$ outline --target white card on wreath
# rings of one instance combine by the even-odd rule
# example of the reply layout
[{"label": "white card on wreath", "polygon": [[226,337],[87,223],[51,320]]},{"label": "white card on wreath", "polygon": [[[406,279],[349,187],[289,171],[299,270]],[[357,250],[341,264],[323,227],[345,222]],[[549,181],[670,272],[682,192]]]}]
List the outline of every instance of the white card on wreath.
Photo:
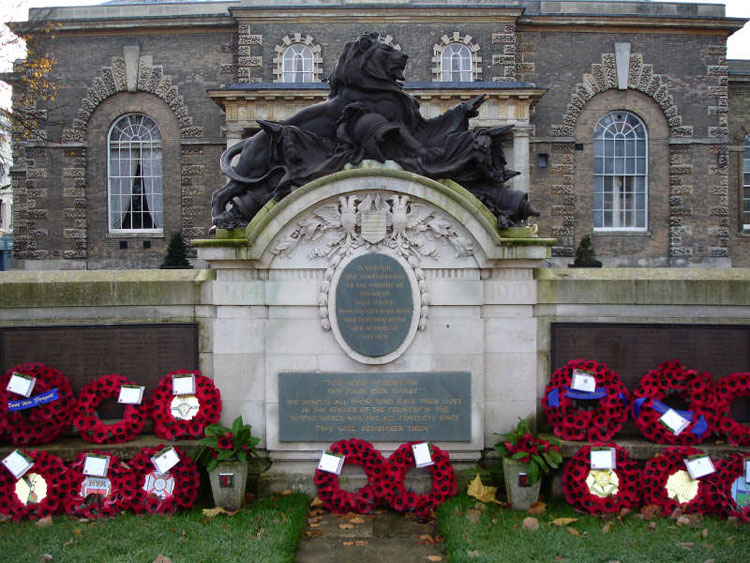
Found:
[{"label": "white card on wreath", "polygon": [[686,419],[673,409],[669,408],[662,416],[659,420],[659,422],[666,426],[676,437],[690,424],[690,420]]},{"label": "white card on wreath", "polygon": [[195,374],[174,374],[172,378],[172,387],[174,395],[190,395],[195,394]]},{"label": "white card on wreath", "polygon": [[430,444],[426,441],[421,443],[413,444],[412,447],[416,467],[419,468],[426,467],[434,465],[434,461],[431,454]]},{"label": "white card on wreath", "polygon": [[572,389],[584,392],[593,393],[596,389],[596,380],[594,376],[587,372],[579,370],[574,370],[572,379],[571,388]]},{"label": "white card on wreath", "polygon": [[16,479],[20,479],[35,463],[32,457],[16,449],[2,460],[2,464],[13,474]]},{"label": "white card on wreath", "polygon": [[158,473],[163,474],[167,474],[169,470],[179,463],[179,455],[173,447],[167,447],[158,452],[155,456],[151,457],[151,461]]},{"label": "white card on wreath", "polygon": [[118,403],[123,404],[133,404],[138,405],[142,403],[145,391],[145,386],[131,385],[122,385],[120,391],[118,398]]},{"label": "white card on wreath", "polygon": [[6,390],[13,393],[27,398],[30,397],[36,382],[36,378],[32,376],[20,373],[14,371],[6,387]]},{"label": "white card on wreath", "polygon": [[591,469],[603,470],[614,469],[616,468],[616,452],[615,448],[609,447],[593,447],[590,451],[590,463]]},{"label": "white card on wreath", "polygon": [[716,471],[712,461],[708,455],[696,455],[685,458],[684,462],[691,478],[695,480],[715,472]]},{"label": "white card on wreath", "polygon": [[339,475],[344,464],[345,456],[339,454],[335,454],[329,451],[323,451],[318,466],[319,470]]},{"label": "white card on wreath", "polygon": [[745,476],[745,483],[750,483],[750,458],[745,458],[744,460]]},{"label": "white card on wreath", "polygon": [[96,477],[106,477],[110,462],[110,457],[103,454],[95,454],[91,453],[86,455],[86,456],[82,472],[84,475]]}]

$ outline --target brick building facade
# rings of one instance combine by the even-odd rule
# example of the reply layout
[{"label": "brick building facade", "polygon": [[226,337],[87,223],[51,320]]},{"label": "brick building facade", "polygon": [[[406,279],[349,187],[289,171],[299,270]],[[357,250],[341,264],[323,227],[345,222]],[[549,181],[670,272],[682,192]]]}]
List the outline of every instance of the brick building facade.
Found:
[{"label": "brick building facade", "polygon": [[57,58],[51,77],[59,85],[55,107],[46,108],[45,143],[15,143],[14,192],[14,252],[17,268],[42,269],[158,267],[172,232],[182,231],[187,239],[208,237],[211,192],[224,183],[217,163],[223,148],[256,130],[255,119],[281,119],[328,94],[324,83],[345,43],[370,30],[409,55],[405,88],[419,100],[427,117],[483,92],[488,96],[475,125],[516,125],[506,147],[510,167],[523,172],[511,185],[527,192],[543,216],[538,220],[541,235],[557,237],[552,264],[567,265],[583,235],[592,234],[598,257],[608,266],[750,266],[750,220],[743,210],[750,202],[742,174],[746,136],[750,131],[750,63],[726,61],[726,39],[745,22],[724,17],[724,6],[662,2],[555,2],[521,1],[425,2],[415,0],[284,3],[258,0],[220,2],[112,2],[97,6],[52,9],[48,17],[60,23],[53,35],[39,36],[38,43]]}]

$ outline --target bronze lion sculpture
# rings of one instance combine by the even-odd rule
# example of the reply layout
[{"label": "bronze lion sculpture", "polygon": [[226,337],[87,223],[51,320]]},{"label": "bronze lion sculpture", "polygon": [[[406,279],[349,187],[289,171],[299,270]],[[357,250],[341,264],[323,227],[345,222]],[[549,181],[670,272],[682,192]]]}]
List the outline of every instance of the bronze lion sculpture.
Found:
[{"label": "bronze lion sculpture", "polygon": [[364,159],[393,160],[406,170],[433,178],[454,180],[477,196],[495,215],[501,228],[521,224],[529,215],[538,215],[528,201],[527,194],[509,188],[503,183],[518,173],[507,168],[501,145],[502,138],[513,126],[469,129],[469,119],[475,116],[484,96],[462,103],[434,119],[423,119],[417,100],[404,92],[402,85],[407,56],[394,48],[379,41],[377,34],[369,33],[346,45],[329,79],[330,93],[327,101],[309,106],[281,122],[259,121],[260,132],[227,149],[221,156],[221,169],[229,179],[227,184],[212,194],[212,216],[215,227],[236,228],[244,226],[272,198],[280,200],[294,188],[315,179],[340,170],[348,163],[356,164]]}]

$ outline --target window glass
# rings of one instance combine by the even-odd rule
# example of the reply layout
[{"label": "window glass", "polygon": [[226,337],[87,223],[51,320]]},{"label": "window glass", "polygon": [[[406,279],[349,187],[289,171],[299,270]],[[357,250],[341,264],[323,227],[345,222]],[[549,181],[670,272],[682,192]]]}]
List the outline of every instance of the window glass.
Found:
[{"label": "window glass", "polygon": [[472,58],[470,49],[465,44],[455,42],[449,44],[443,49],[441,59],[441,80],[453,82],[468,82],[472,81]]},{"label": "window glass", "polygon": [[282,78],[283,82],[296,83],[309,83],[314,81],[314,62],[312,49],[306,45],[297,43],[286,48],[283,54],[282,61]]},{"label": "window glass", "polygon": [[645,230],[647,223],[647,134],[645,126],[636,115],[625,111],[609,112],[599,120],[594,131],[594,228],[601,230]]},{"label": "window glass", "polygon": [[160,132],[155,122],[147,116],[139,114],[129,114],[118,119],[110,130],[108,153],[108,207],[109,231],[117,233],[134,232],[162,232],[163,224],[162,151]]}]

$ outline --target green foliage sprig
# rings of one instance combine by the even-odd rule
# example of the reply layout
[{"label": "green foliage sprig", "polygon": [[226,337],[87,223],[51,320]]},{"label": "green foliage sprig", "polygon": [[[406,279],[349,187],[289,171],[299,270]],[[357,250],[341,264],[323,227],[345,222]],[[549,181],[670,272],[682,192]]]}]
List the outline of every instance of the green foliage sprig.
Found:
[{"label": "green foliage sprig", "polygon": [[204,465],[210,471],[215,468],[220,461],[239,461],[246,462],[249,456],[255,455],[253,450],[261,440],[257,437],[253,437],[251,433],[251,426],[243,423],[242,417],[240,416],[234,420],[231,429],[220,424],[212,424],[205,427],[204,432],[205,437],[200,440],[201,447],[195,457],[195,461]]},{"label": "green foliage sprig", "polygon": [[530,484],[536,483],[542,472],[546,473],[559,466],[563,459],[559,447],[559,441],[553,438],[549,440],[538,438],[532,434],[528,420],[519,419],[519,422],[515,428],[506,434],[498,434],[501,439],[493,448],[504,457],[528,464],[528,475]]}]

